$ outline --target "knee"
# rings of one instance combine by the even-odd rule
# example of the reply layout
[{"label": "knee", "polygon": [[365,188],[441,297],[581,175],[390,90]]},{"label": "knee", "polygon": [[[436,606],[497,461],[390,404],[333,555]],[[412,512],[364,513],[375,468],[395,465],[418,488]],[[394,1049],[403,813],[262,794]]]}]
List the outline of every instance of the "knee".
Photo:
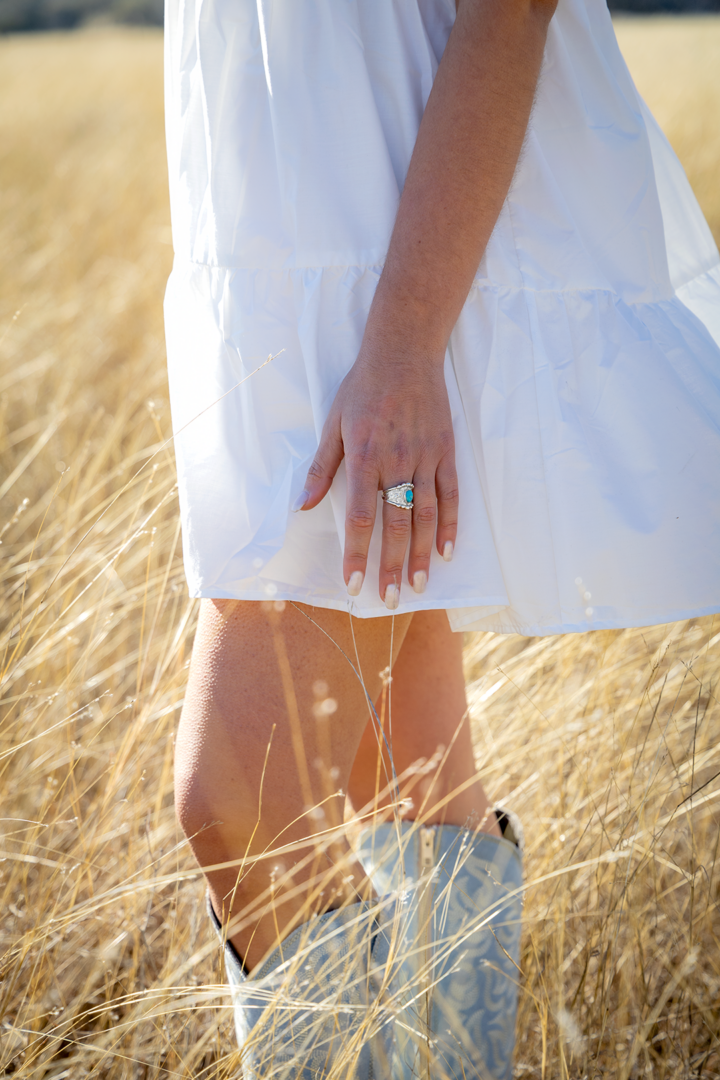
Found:
[{"label": "knee", "polygon": [[203,745],[202,741],[185,737],[181,724],[176,745],[174,786],[176,817],[196,856],[201,863],[222,861],[233,857],[236,851],[245,849],[250,841],[257,824],[257,799],[251,785],[245,784],[242,767],[228,755],[219,758],[212,745]]},{"label": "knee", "polygon": [[215,850],[223,841],[224,833],[235,830],[240,823],[237,804],[227,797],[223,778],[218,776],[212,760],[199,746],[183,738],[182,723],[176,745],[174,787],[176,816],[181,827],[196,854],[203,861],[203,852],[211,847]]},{"label": "knee", "polygon": [[221,857],[216,849],[221,838],[221,829],[217,828],[222,819],[219,808],[211,797],[212,793],[208,788],[202,771],[181,758],[176,760],[175,775],[175,808],[177,819],[195,854],[201,864],[210,861],[221,861]]}]

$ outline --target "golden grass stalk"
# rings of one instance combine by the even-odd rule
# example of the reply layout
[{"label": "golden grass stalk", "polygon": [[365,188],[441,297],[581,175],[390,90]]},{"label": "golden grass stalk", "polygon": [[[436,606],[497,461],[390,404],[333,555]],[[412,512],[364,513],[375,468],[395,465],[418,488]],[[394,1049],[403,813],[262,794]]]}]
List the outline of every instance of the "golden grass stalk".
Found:
[{"label": "golden grass stalk", "polygon": [[[5,266],[0,313],[0,575],[4,601],[0,628],[2,835],[0,839],[0,1072],[20,1078],[232,1077],[239,1071],[221,956],[205,916],[203,882],[175,822],[172,792],[173,732],[182,701],[197,605],[187,598],[182,572],[172,449],[162,445],[170,435],[160,305],[170,259],[162,121],[160,35],[152,31],[109,30],[0,40],[0,165],[4,212],[0,227]],[[707,618],[665,627],[544,639],[474,635],[467,639],[467,675],[478,759],[487,789],[510,803],[525,821],[527,834],[525,920],[516,1073],[517,1077],[714,1077],[720,1076],[719,738],[720,619]],[[669,128],[717,234],[719,23],[712,20],[620,23],[621,41],[639,73],[642,91]]]}]

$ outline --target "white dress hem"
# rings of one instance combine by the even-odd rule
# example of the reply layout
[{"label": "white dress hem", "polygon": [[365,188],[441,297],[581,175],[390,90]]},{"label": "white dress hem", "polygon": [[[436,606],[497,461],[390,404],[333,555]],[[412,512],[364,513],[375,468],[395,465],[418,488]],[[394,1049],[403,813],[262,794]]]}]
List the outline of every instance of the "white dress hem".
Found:
[{"label": "white dress hem", "polygon": [[[649,627],[720,614],[720,605],[710,605],[704,608],[670,609],[664,610],[656,608],[633,612],[626,610],[617,616],[599,614],[584,619],[559,623],[541,623],[534,625],[523,625],[507,604],[490,598],[480,598],[458,602],[453,600],[425,601],[416,596],[401,601],[399,608],[392,612],[379,602],[376,607],[359,609],[350,597],[345,601],[279,589],[271,594],[264,590],[229,591],[218,589],[193,590],[190,595],[196,599],[235,600],[239,601],[300,603],[306,606],[345,612],[361,619],[386,618],[426,610],[445,610],[454,632],[488,631],[529,637],[581,633],[591,631]],[[484,617],[480,613],[484,610],[488,613]]]}]

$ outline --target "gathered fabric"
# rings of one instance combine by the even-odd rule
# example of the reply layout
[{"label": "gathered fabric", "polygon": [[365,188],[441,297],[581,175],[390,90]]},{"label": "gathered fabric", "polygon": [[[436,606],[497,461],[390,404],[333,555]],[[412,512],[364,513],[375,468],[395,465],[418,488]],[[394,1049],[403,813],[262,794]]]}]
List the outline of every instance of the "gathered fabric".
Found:
[{"label": "gathered fabric", "polygon": [[[661,623],[720,610],[720,257],[682,168],[635,88],[619,50],[605,0],[561,0],[552,21],[530,125],[513,183],[447,347],[445,373],[454,427],[460,496],[459,531],[452,563],[433,553],[426,593],[417,596],[405,583],[399,610],[446,608],[452,628],[538,634]],[[455,0],[172,0],[166,6],[167,135],[175,260],[166,295],[167,345],[186,572],[193,597],[294,600],[369,617],[389,614],[378,593],[381,501],[362,593],[349,599],[342,574],[346,491],[344,466],[317,509],[291,514],[338,387],[357,357],[423,111],[454,19]]]}]

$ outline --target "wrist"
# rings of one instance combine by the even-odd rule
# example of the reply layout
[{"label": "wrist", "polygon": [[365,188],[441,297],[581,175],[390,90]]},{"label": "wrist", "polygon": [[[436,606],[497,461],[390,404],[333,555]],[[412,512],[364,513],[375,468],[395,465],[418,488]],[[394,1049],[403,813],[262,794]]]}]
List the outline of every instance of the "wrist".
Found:
[{"label": "wrist", "polygon": [[368,318],[364,335],[362,352],[368,351],[374,356],[382,356],[384,362],[401,366],[407,364],[417,367],[442,367],[450,331],[452,327],[448,327],[437,311],[437,305],[426,303],[411,291],[381,278]]}]

